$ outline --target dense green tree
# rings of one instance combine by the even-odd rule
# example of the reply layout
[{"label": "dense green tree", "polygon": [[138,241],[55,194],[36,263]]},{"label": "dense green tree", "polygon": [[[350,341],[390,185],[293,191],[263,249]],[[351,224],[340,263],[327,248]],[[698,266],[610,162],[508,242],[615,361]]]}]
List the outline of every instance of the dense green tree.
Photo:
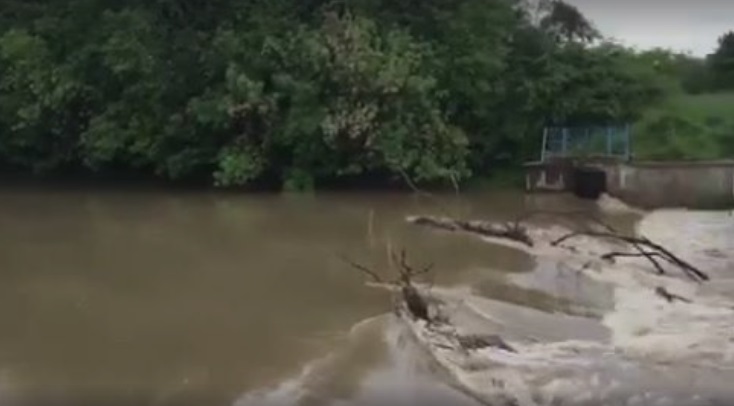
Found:
[{"label": "dense green tree", "polygon": [[656,48],[638,53],[638,57],[642,63],[646,63],[653,67],[656,74],[663,80],[667,81],[669,86],[673,91],[680,90],[690,93],[695,94],[706,92],[710,90],[712,85],[712,78],[707,65],[705,59],[667,49]]},{"label": "dense green tree", "polygon": [[104,0],[30,1],[4,1],[0,10],[0,164],[38,173],[72,170],[93,173],[123,171],[184,180],[202,179],[221,186],[241,186],[263,181],[298,190],[345,177],[409,177],[417,181],[455,180],[489,173],[494,169],[521,161],[536,144],[546,124],[603,123],[630,120],[658,101],[665,89],[655,77],[655,69],[627,49],[596,43],[599,34],[577,9],[560,1],[548,1],[539,21],[517,0],[247,0],[154,0]]},{"label": "dense green tree", "polygon": [[729,31],[720,37],[718,41],[718,47],[714,53],[710,56],[709,60],[713,76],[714,86],[716,90],[734,89],[734,31]]},{"label": "dense green tree", "polygon": [[540,26],[549,34],[553,36],[556,40],[571,43],[576,42],[589,43],[602,37],[593,25],[576,7],[561,0],[541,0],[541,10],[546,11],[540,21]]}]

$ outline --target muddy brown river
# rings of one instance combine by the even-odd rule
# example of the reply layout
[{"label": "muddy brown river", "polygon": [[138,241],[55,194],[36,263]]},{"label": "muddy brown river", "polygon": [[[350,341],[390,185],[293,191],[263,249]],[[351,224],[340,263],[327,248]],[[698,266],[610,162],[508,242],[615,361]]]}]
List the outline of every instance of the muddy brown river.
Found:
[{"label": "muddy brown river", "polygon": [[[404,247],[414,264],[435,263],[434,283],[444,286],[482,284],[487,295],[542,308],[554,303],[523,291],[512,295],[491,282],[502,273],[531,271],[535,263],[524,254],[483,243],[471,237],[447,237],[405,224],[404,217],[410,214],[450,214],[475,218],[508,219],[527,208],[576,209],[592,206],[569,197],[552,195],[528,197],[518,193],[504,192],[442,196],[440,204],[426,197],[397,193],[325,193],[312,196],[223,194],[200,192],[7,188],[0,191],[0,400],[5,404],[29,405],[44,404],[234,405],[258,391],[273,390],[296,376],[316,360],[336,354],[309,396],[312,404],[365,404],[398,397],[408,404],[439,402],[472,405],[474,401],[444,384],[439,375],[406,352],[391,351],[377,332],[384,320],[355,325],[390,311],[389,294],[365,287],[363,276],[345,264],[340,255],[381,270],[385,268],[386,247]],[[355,340],[353,328],[365,330]]]}]

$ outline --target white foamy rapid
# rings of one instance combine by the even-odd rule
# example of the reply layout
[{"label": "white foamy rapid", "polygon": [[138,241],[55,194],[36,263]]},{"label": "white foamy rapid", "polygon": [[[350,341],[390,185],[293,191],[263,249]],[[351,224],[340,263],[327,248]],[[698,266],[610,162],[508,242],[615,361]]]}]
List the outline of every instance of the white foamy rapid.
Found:
[{"label": "white foamy rapid", "polygon": [[[671,362],[677,364],[734,370],[734,288],[731,282],[734,275],[734,218],[726,212],[698,212],[683,210],[662,210],[651,213],[639,223],[638,233],[660,243],[680,257],[708,273],[712,281],[702,284],[691,283],[686,280],[651,276],[649,272],[616,287],[615,311],[606,316],[604,321],[613,333],[614,344],[628,353],[659,362]],[[670,291],[689,299],[692,303],[679,302],[668,303],[655,295],[653,289],[657,286],[663,286]]]},{"label": "white foamy rapid", "polygon": [[[557,405],[728,405],[734,402],[734,217],[727,212],[697,212],[681,210],[666,210],[649,213],[638,224],[637,233],[655,241],[710,275],[712,280],[700,285],[670,266],[662,276],[645,260],[630,258],[612,263],[598,259],[603,254],[620,248],[614,241],[583,237],[556,246],[549,243],[569,231],[560,226],[528,230],[536,245],[532,248],[493,239],[485,240],[532,253],[542,265],[534,273],[507,277],[509,283],[576,301],[583,306],[598,302],[591,318],[538,310],[480,297],[472,287],[431,289],[429,294],[442,304],[439,310],[449,323],[430,326],[406,316],[386,316],[364,322],[353,329],[348,344],[325,358],[308,365],[302,374],[272,390],[243,396],[235,406],[264,405],[342,404],[356,405],[387,404],[472,404],[472,400],[453,391],[430,385],[429,375],[458,388],[483,404],[524,406]],[[385,347],[382,360],[346,380],[343,376],[356,359],[376,342]],[[494,347],[467,349],[457,337],[498,335],[517,352],[511,352]],[[688,300],[670,303],[655,293],[659,286]],[[549,288],[562,276],[564,280],[560,288]],[[574,297],[574,285],[583,290]]]},{"label": "white foamy rapid", "polygon": [[[548,243],[566,232],[560,227],[529,230],[537,245],[528,251],[541,257],[565,262],[568,268],[577,269],[576,278],[593,280],[607,286],[613,293],[613,306],[604,313],[598,326],[607,329],[607,336],[590,334],[592,321],[553,315],[478,298],[469,291],[439,290],[433,293],[446,304],[457,303],[450,315],[451,331],[429,328],[420,322],[408,321],[419,342],[423,343],[460,384],[489,404],[528,405],[626,405],[731,404],[734,396],[734,293],[729,282],[734,274],[734,218],[727,213],[704,213],[679,210],[668,210],[651,213],[639,223],[638,233],[652,239],[711,275],[712,280],[704,285],[690,281],[672,267],[664,277],[656,274],[653,266],[642,259],[627,259],[613,264],[598,259],[601,254],[619,249],[612,241],[584,238],[567,243],[565,249]],[[465,351],[451,338],[457,335],[482,331],[502,335],[518,352],[512,353],[494,348]],[[658,286],[691,301],[670,303],[654,292]],[[485,320],[473,320],[465,314],[471,312]]]},{"label": "white foamy rapid", "polygon": [[645,213],[643,210],[629,205],[621,200],[612,196],[604,192],[597,201],[597,204],[601,210],[607,213],[612,214],[637,214],[641,215]]},{"label": "white foamy rapid", "polygon": [[476,399],[440,381],[430,356],[425,349],[412,339],[405,325],[391,315],[385,315],[360,322],[351,329],[345,343],[324,357],[310,363],[296,376],[270,388],[243,394],[233,406],[261,406],[332,405],[369,406],[387,404],[398,406],[437,405],[477,406]]}]

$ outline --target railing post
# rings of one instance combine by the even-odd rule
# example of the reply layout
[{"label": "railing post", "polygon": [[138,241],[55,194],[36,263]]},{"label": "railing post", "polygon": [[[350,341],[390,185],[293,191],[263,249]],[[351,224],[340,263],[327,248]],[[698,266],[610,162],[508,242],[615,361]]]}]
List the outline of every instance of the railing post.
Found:
[{"label": "railing post", "polygon": [[548,128],[544,126],[543,133],[542,147],[541,154],[541,162],[545,162],[546,160],[546,155],[548,140]]}]

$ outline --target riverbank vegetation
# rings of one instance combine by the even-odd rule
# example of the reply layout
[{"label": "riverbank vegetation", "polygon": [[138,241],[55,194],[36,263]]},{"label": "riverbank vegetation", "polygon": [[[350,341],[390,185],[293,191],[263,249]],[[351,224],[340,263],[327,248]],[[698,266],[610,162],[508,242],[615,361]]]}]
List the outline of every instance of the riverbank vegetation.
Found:
[{"label": "riverbank vegetation", "polygon": [[664,102],[647,110],[642,119],[635,124],[636,143],[635,147],[636,157],[644,159],[721,159],[734,157],[734,31],[722,35],[719,39],[716,51],[705,58],[698,58],[662,50],[649,51],[642,54],[652,62],[659,73],[670,81],[669,94]]},{"label": "riverbank vegetation", "polygon": [[[405,180],[454,183],[474,177],[486,177],[537,155],[542,127],[549,125],[605,124],[639,121],[644,135],[641,145],[658,145],[657,137],[671,134],[656,128],[674,123],[677,135],[680,118],[670,107],[675,95],[706,92],[732,82],[730,44],[711,63],[690,59],[662,65],[660,54],[640,53],[608,42],[577,9],[560,1],[544,0],[531,4],[517,0],[390,0],[272,0],[150,1],[73,0],[61,2],[5,1],[0,11],[0,164],[4,171],[41,175],[126,173],[178,181],[197,181],[224,187],[273,185],[294,191],[353,180]],[[676,156],[678,150],[647,148],[649,156]],[[709,82],[691,81],[697,68],[706,70]],[[707,147],[720,153],[731,137]],[[703,115],[705,124],[726,126]]]}]

